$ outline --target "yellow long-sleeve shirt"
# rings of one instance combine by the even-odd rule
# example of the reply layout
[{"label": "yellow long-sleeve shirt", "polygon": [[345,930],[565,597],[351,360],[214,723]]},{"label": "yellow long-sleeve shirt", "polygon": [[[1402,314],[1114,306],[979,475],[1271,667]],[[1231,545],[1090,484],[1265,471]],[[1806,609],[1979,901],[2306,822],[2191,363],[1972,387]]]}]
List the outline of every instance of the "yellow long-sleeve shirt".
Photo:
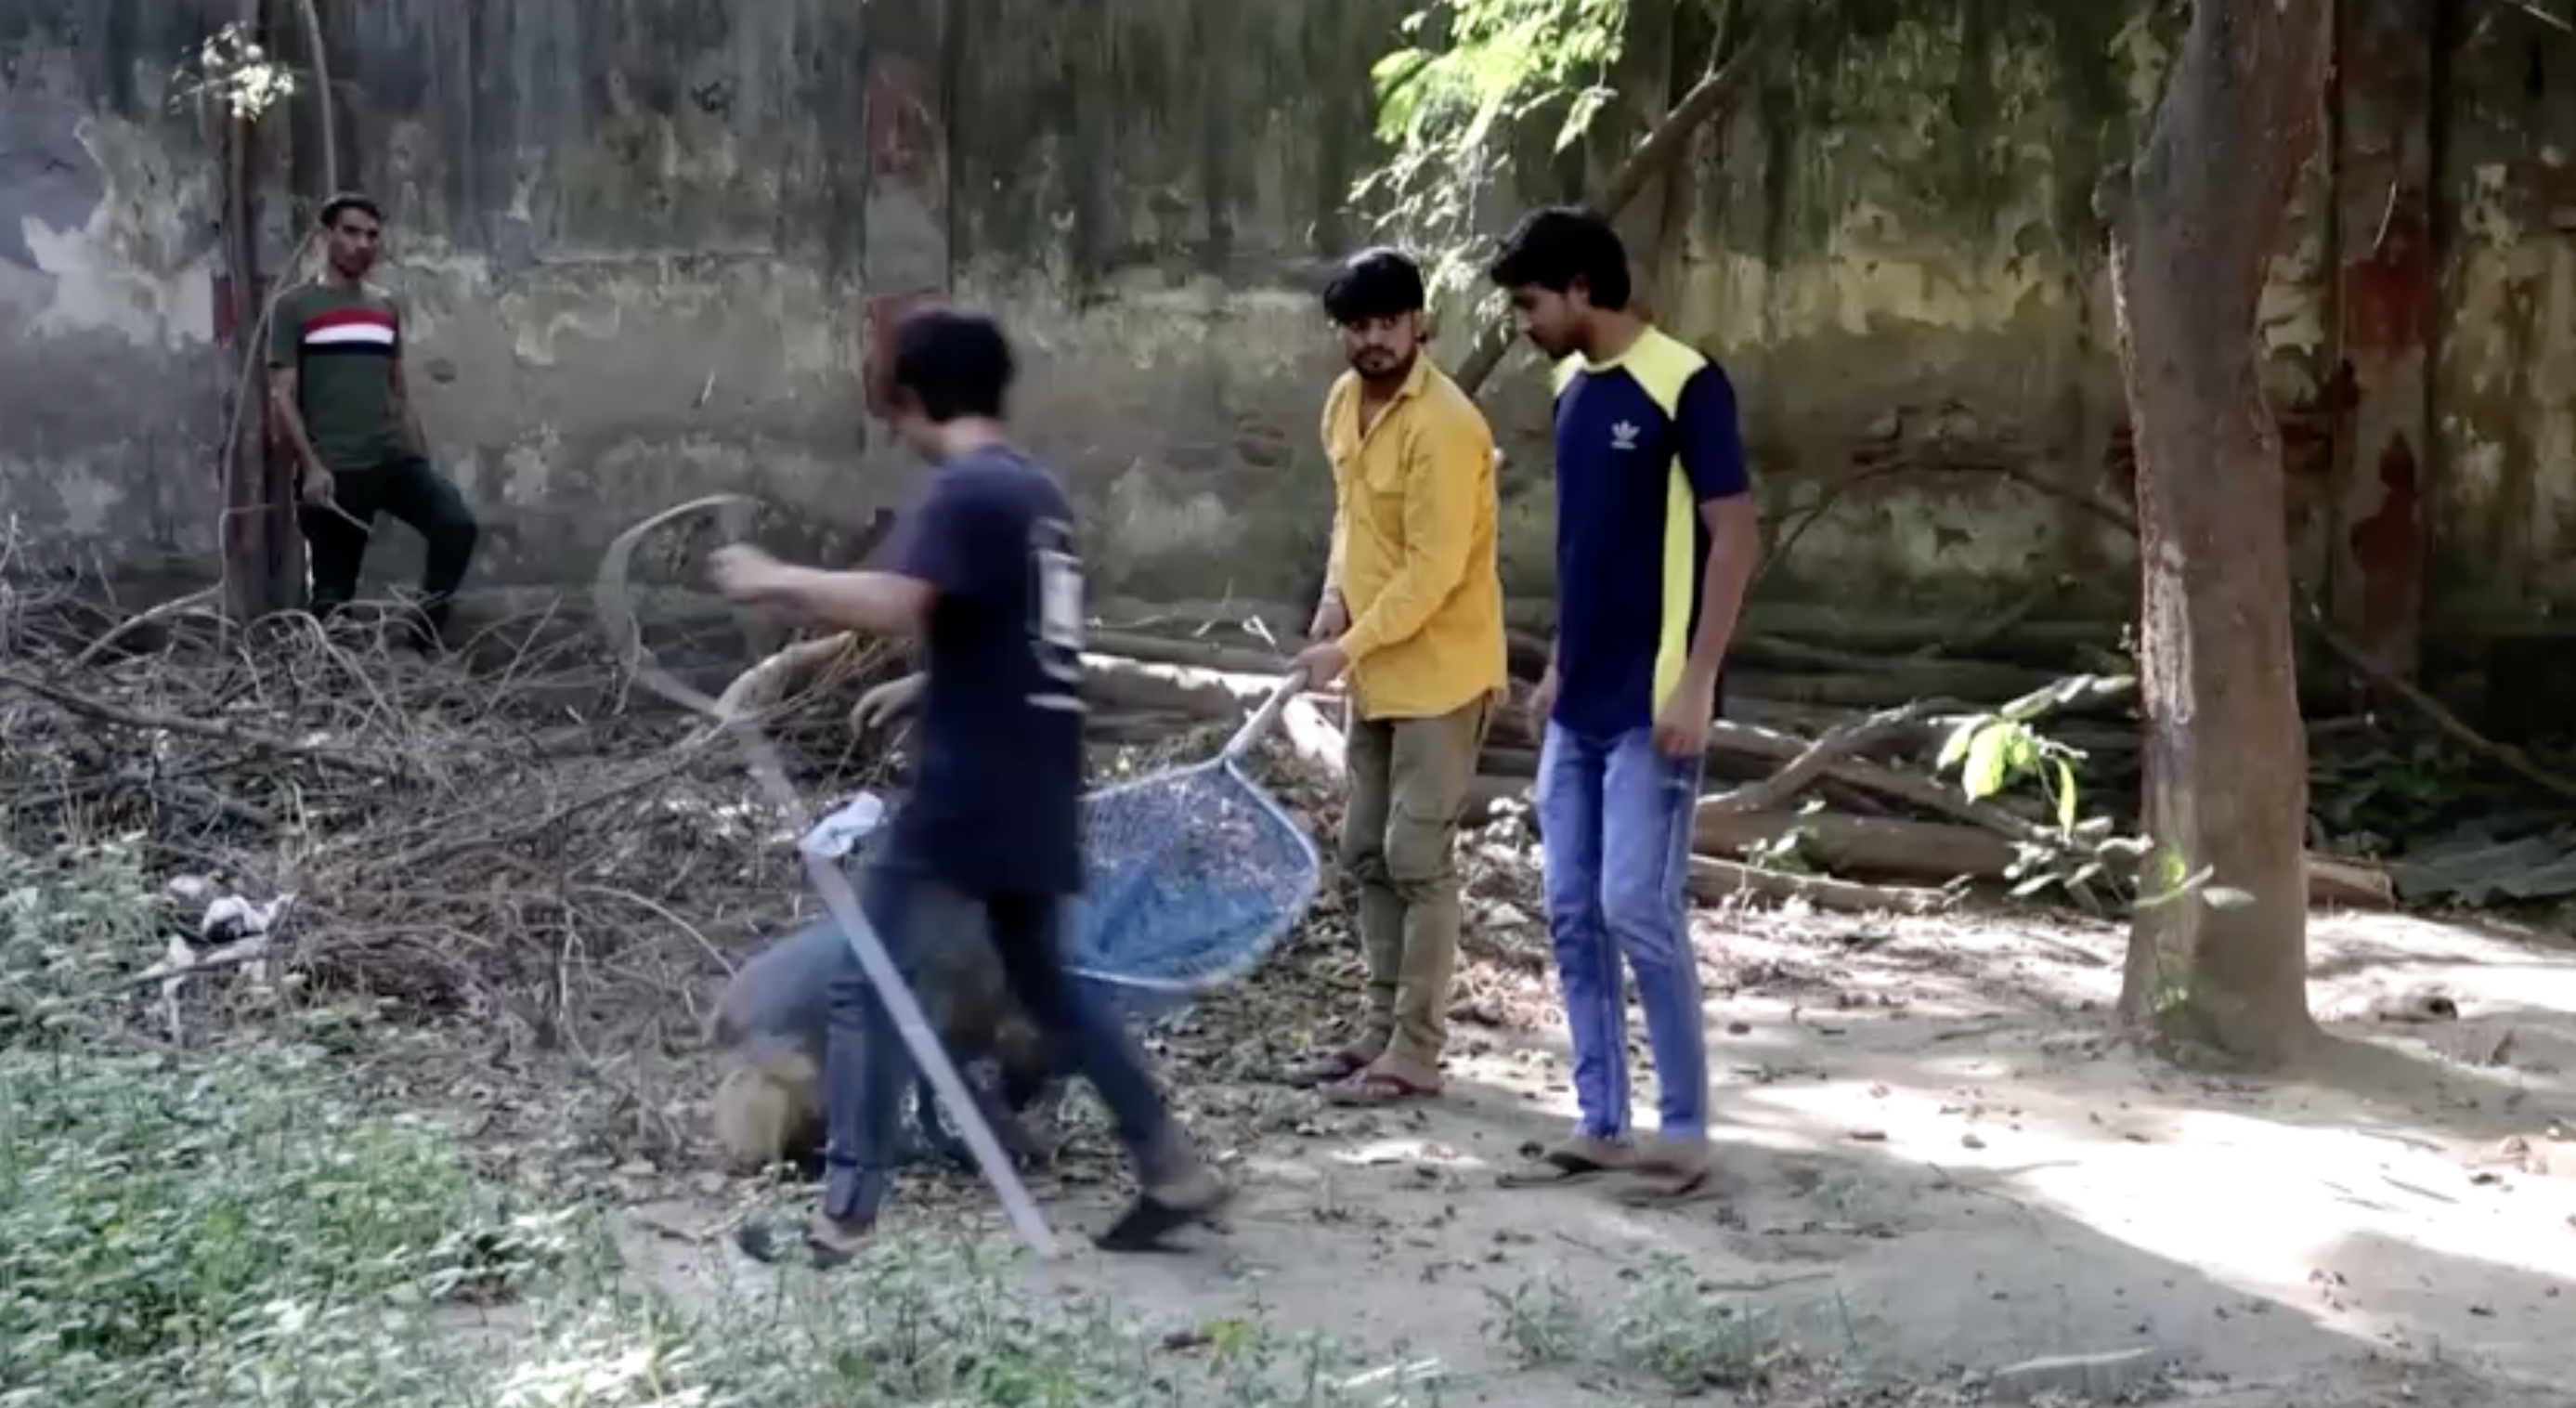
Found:
[{"label": "yellow long-sleeve shirt", "polygon": [[1362,427],[1362,383],[1355,372],[1340,377],[1327,397],[1321,434],[1334,468],[1336,501],[1327,589],[1338,592],[1352,618],[1345,637],[1354,703],[1361,718],[1431,718],[1454,712],[1507,683],[1507,653],[1497,552],[1498,504],[1493,436],[1484,415],[1461,389],[1424,355],[1372,426]]}]

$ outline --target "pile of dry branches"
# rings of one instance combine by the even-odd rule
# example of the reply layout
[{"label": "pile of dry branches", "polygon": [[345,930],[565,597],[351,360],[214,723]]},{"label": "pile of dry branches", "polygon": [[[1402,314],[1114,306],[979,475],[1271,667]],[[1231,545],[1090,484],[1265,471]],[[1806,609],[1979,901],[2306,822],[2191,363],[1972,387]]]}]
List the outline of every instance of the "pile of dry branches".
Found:
[{"label": "pile of dry branches", "polygon": [[[390,622],[356,610],[326,631],[308,617],[285,617],[244,635],[198,608],[159,613],[138,628],[77,583],[43,586],[20,579],[0,601],[0,842],[28,856],[111,835],[135,838],[156,872],[192,874],[257,903],[293,895],[271,953],[316,982],[436,1010],[462,1009],[523,1023],[540,1045],[579,1048],[595,1022],[644,1013],[679,1039],[734,951],[790,919],[804,890],[780,820],[759,802],[731,747],[702,724],[634,699],[590,623],[558,609],[482,628],[450,662],[426,663],[405,652]],[[778,727],[809,798],[833,800],[873,781],[881,761],[856,749],[836,718],[784,702]],[[815,691],[854,687],[883,665],[880,652],[850,651],[806,685]],[[687,659],[684,642],[656,644],[666,658]]]}]

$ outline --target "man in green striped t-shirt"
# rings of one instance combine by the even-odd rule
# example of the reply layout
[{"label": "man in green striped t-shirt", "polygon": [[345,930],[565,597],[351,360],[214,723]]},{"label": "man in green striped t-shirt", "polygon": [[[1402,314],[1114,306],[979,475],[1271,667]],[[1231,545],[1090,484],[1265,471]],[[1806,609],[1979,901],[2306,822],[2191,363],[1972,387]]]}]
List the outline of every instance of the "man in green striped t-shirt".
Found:
[{"label": "man in green striped t-shirt", "polygon": [[324,277],[286,292],[273,309],[268,353],[271,404],[299,466],[299,515],[310,553],[315,613],[325,617],[352,598],[376,517],[383,513],[412,526],[428,543],[417,644],[434,648],[444,637],[451,601],[471,561],[479,530],[455,488],[434,471],[404,373],[402,311],[388,295],[366,282],[381,247],[382,216],[374,201],[362,195],[342,194],[330,200],[320,213],[328,264]]}]

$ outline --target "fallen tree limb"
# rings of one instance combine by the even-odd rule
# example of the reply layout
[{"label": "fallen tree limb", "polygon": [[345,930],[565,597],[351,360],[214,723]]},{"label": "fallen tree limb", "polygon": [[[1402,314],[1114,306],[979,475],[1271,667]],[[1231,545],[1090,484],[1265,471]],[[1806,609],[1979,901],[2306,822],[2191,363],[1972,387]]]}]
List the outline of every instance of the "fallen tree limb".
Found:
[{"label": "fallen tree limb", "polygon": [[413,777],[411,770],[399,763],[322,744],[284,738],[253,729],[204,720],[131,710],[34,678],[0,668],[0,685],[42,698],[65,709],[105,723],[142,730],[184,734],[281,756],[301,758],[350,772],[386,780],[403,780]]},{"label": "fallen tree limb", "polygon": [[1802,900],[1819,908],[1850,913],[1892,912],[1918,914],[1934,912],[1953,904],[1953,895],[1937,889],[1865,885],[1841,880],[1768,871],[1705,856],[1693,856],[1690,865],[1689,889],[1693,898],[1708,905],[1751,896],[1780,900]]},{"label": "fallen tree limb", "polygon": [[1735,810],[1715,805],[1722,797],[1703,800],[1694,816],[1693,845],[1697,854],[1739,858],[1794,835],[1803,857],[1835,874],[1942,883],[1955,878],[1993,879],[2002,877],[2020,855],[2014,844],[1986,830],[1948,823],[1892,818],[1862,818],[1830,812],[1803,814],[1772,810]]},{"label": "fallen tree limb", "polygon": [[1092,651],[1083,655],[1085,697],[1095,708],[1144,712],[1187,712],[1211,719],[1237,716],[1245,706],[1256,704],[1278,685],[1279,673],[1255,673],[1218,670],[1204,667],[1152,662]]},{"label": "fallen tree limb", "polygon": [[[1953,728],[1966,718],[1987,712],[1961,700],[1925,701],[1926,711],[1910,728],[1894,730],[1861,749],[1855,756],[1875,760],[1893,756],[1918,756],[1936,753]],[[1851,711],[1756,698],[1729,698],[1726,714],[1731,721],[1777,731],[1817,736],[1849,721]],[[2135,754],[2139,749],[2136,729],[2108,722],[2052,717],[2046,733],[2053,740],[2097,758]]]},{"label": "fallen tree limb", "polygon": [[[1154,720],[1167,726],[1176,720],[1238,721],[1273,690],[1289,668],[1283,660],[1276,671],[1241,673],[1191,665],[1158,663],[1115,654],[1086,652],[1083,690],[1096,719],[1093,736],[1133,742],[1148,741],[1140,720]],[[1309,694],[1294,701],[1282,712],[1277,735],[1305,765],[1335,771],[1341,766],[1343,742],[1330,697]],[[1200,659],[1219,658],[1222,648],[1207,647],[1190,654]],[[1225,652],[1232,657],[1262,659],[1252,652]]]},{"label": "fallen tree limb", "polygon": [[[1828,811],[1801,814],[1781,811],[1737,812],[1713,806],[1713,798],[1703,802],[1694,818],[1693,850],[1704,855],[1736,859],[1794,836],[1800,856],[1836,875],[1939,884],[1958,879],[1997,881],[2006,879],[2021,854],[2014,844],[1988,831],[1952,823],[1854,816]],[[2306,860],[2310,904],[2363,908],[2393,907],[2394,887],[2386,874],[2366,864],[2311,852]],[[2117,852],[2103,855],[2106,872],[2129,880],[2135,867]]]},{"label": "fallen tree limb", "polygon": [[2563,800],[2576,801],[2576,782],[2537,765],[2521,750],[2486,737],[2429,694],[2371,658],[2367,652],[2329,625],[2312,604],[2298,614],[2309,633],[2340,661],[2373,688],[2406,704],[2462,749]]},{"label": "fallen tree limb", "polygon": [[1267,676],[1274,682],[1295,668],[1292,660],[1270,652],[1128,631],[1095,631],[1090,634],[1085,647],[1092,653],[1138,663],[1186,667],[1222,673]]},{"label": "fallen tree limb", "polygon": [[150,625],[201,609],[220,605],[223,587],[219,584],[162,603],[126,619],[97,638],[73,660],[71,668],[75,670],[85,669],[118,641]]},{"label": "fallen tree limb", "polygon": [[[2334,628],[2317,601],[2294,598],[2292,614],[2293,625],[2375,689],[2409,707],[2465,751],[2562,800],[2576,801],[2576,781],[2538,765],[2519,749],[2496,742],[2461,719],[2424,690],[2377,662],[2366,650]],[[2107,501],[2097,493],[2051,482],[2033,472],[1998,466],[1997,471],[2039,492],[2072,503],[2105,524],[2135,537],[2139,532],[2136,513],[2127,506]]]},{"label": "fallen tree limb", "polygon": [[[1730,700],[1739,695],[1777,705],[1828,707],[1845,711],[1893,708],[1924,700],[1957,702],[1970,699],[2017,697],[2065,679],[2067,673],[1942,662],[1889,662],[1884,669],[1829,673],[1791,673],[1729,668],[1726,685]],[[2076,717],[2084,711],[2080,706],[2060,712]]]},{"label": "fallen tree limb", "polygon": [[846,632],[790,645],[772,654],[739,675],[717,696],[716,707],[723,718],[770,713],[786,700],[833,681],[836,676],[851,672],[862,656],[862,640],[857,634]]},{"label": "fallen tree limb", "polygon": [[[1987,829],[2013,840],[2043,845],[2056,844],[2052,830],[1998,804],[1968,800],[1959,790],[1933,776],[1879,764],[1845,760],[1829,763],[1820,774],[1872,793]],[[1814,746],[1794,737],[1723,720],[1712,728],[1711,751],[1789,765]]]},{"label": "fallen tree limb", "polygon": [[1700,811],[1754,812],[1779,806],[1825,775],[1835,765],[1849,759],[1877,741],[1908,728],[1928,710],[1927,704],[1916,703],[1841,725],[1825,733],[1767,779],[1702,801]]},{"label": "fallen tree limb", "polygon": [[2313,905],[2338,905],[2355,908],[2394,909],[2397,901],[2392,877],[2378,868],[2347,860],[2308,852],[2306,862],[2309,901]]},{"label": "fallen tree limb", "polygon": [[[2064,677],[2065,672],[2015,664],[1966,659],[1861,654],[1806,644],[1765,633],[1741,634],[1728,653],[1728,669],[1732,678],[1747,679],[1771,670],[1786,671],[1782,679],[1865,680],[1870,691],[1890,691],[1903,700],[1941,698],[2012,698],[2046,687]],[[1797,702],[1799,696],[1775,690],[1755,689],[1748,685],[1746,691],[1766,697]],[[1813,688],[1830,693],[1836,686],[1818,685]],[[1815,702],[1841,702],[1828,697]],[[1862,686],[1840,686],[1854,691]]]}]

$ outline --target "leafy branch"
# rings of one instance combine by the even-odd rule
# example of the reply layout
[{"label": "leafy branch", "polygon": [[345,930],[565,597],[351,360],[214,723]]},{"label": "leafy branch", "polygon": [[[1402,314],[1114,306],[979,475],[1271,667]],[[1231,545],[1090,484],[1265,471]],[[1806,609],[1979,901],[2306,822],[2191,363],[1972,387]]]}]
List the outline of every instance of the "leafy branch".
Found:
[{"label": "leafy branch", "polygon": [[1467,303],[1482,331],[1455,376],[1472,395],[1499,364],[1509,341],[1498,294],[1480,290],[1477,244],[1484,208],[1513,170],[1513,156],[1546,121],[1556,123],[1551,153],[1561,155],[1586,136],[1615,93],[1611,83],[1642,5],[1707,12],[1718,37],[1712,67],[1675,101],[1587,198],[1594,208],[1615,218],[1679,160],[1695,134],[1725,111],[1752,71],[1752,58],[1800,0],[1436,0],[1401,26],[1406,43],[1376,65],[1378,135],[1391,155],[1353,188],[1353,203],[1372,215],[1378,235],[1423,253],[1435,305]]},{"label": "leafy branch", "polygon": [[1511,147],[1529,125],[1552,117],[1558,125],[1553,150],[1560,153],[1580,141],[1614,92],[1608,81],[1624,50],[1630,0],[1440,0],[1401,22],[1404,44],[1374,65],[1378,137],[1392,153],[1386,163],[1357,182],[1352,200],[1374,211],[1377,230],[1424,252],[1435,297],[1473,296],[1478,281],[1473,256],[1480,206],[1511,169]]},{"label": "leafy branch", "polygon": [[255,121],[297,91],[297,76],[288,68],[274,59],[239,20],[220,27],[199,45],[192,61],[182,64],[177,75],[177,96],[202,101],[220,102],[235,119]]},{"label": "leafy branch", "polygon": [[1958,771],[1962,789],[1970,801],[1986,801],[2017,785],[2035,785],[2049,807],[2055,825],[2048,839],[2019,842],[2016,860],[2006,873],[2016,897],[2027,897],[2056,886],[2089,904],[2093,885],[2116,871],[2128,871],[2148,847],[2144,840],[2119,835],[2109,818],[2083,819],[2078,768],[2088,755],[2044,733],[2039,725],[2052,714],[2074,705],[2117,697],[2135,689],[2135,677],[2084,674],[2056,682],[1993,710],[1958,719],[1935,762],[1935,772]]}]

